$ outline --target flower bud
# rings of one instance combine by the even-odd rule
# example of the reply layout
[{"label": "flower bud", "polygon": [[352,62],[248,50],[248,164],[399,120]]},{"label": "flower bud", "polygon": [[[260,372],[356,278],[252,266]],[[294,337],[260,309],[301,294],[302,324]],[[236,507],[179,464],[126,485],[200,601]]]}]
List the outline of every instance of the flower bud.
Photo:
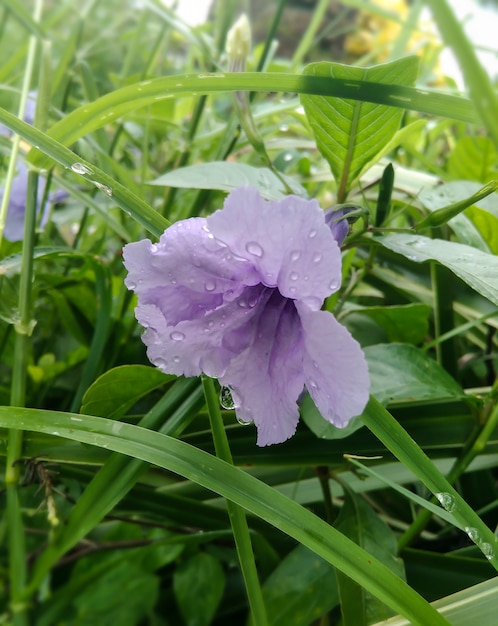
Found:
[{"label": "flower bud", "polygon": [[229,31],[227,35],[226,48],[226,52],[228,56],[230,71],[244,71],[246,60],[249,54],[251,46],[251,30],[248,18],[246,14],[242,14]]}]

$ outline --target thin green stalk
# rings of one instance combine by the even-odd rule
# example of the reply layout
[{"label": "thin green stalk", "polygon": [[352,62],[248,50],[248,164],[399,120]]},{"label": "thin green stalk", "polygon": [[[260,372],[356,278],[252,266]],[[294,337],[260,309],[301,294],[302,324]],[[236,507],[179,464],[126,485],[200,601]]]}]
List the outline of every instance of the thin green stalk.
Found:
[{"label": "thin green stalk", "polygon": [[[15,338],[10,401],[12,406],[25,406],[27,369],[30,346],[30,337],[33,327],[31,316],[31,298],[33,267],[33,252],[35,240],[37,188],[38,176],[31,171],[28,175],[23,245],[18,304],[18,316],[15,326]],[[26,606],[19,602],[20,593],[26,583],[26,550],[21,506],[18,490],[20,471],[17,461],[22,456],[23,434],[21,430],[10,429],[8,433],[5,480],[7,487],[7,505],[10,594],[14,626],[23,626],[27,624]],[[0,246],[2,239],[17,161],[20,139],[17,134],[13,141],[13,145],[0,213]],[[34,35],[30,37],[24,77],[18,114],[21,119],[24,115],[37,51],[37,39]],[[39,23],[42,11],[42,0],[37,0],[34,11],[33,22]]]},{"label": "thin green stalk", "polygon": [[[254,557],[249,530],[245,513],[241,507],[227,500],[227,506],[241,569],[245,584],[254,624],[258,626],[267,626],[268,622]],[[203,375],[202,381],[217,457],[233,465],[232,457],[221,414],[218,395],[215,388],[213,379]]]},{"label": "thin green stalk", "polygon": [[437,497],[440,503],[454,518],[461,528],[463,528],[470,538],[484,554],[494,568],[498,571],[498,545],[496,537],[473,510],[440,472],[410,436],[392,416],[378,401],[372,396],[362,416],[362,420],[377,438]]}]

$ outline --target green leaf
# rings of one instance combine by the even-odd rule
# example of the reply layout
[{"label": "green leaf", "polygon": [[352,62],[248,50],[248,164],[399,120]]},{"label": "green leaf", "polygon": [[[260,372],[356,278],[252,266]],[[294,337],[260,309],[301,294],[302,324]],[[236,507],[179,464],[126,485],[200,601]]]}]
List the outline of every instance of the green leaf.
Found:
[{"label": "green leaf", "polygon": [[436,261],[448,268],[472,288],[498,306],[498,257],[481,251],[464,244],[437,239],[432,239],[419,235],[397,234],[376,237],[375,241],[387,248],[415,262]]},{"label": "green leaf", "polygon": [[498,178],[498,153],[492,141],[488,137],[482,136],[464,136],[459,139],[450,154],[447,165],[448,173],[455,179],[478,181],[484,183],[488,183],[491,179]]},{"label": "green leaf", "polygon": [[[344,492],[344,503],[335,526],[339,530],[377,559],[382,562],[399,577],[404,579],[404,568],[402,563],[397,557],[397,542],[394,534],[366,502],[343,484]],[[363,590],[360,586],[342,573],[337,572],[340,599],[343,622],[343,626],[364,626],[378,620],[386,618],[393,614],[385,606]]]},{"label": "green leaf", "polygon": [[463,391],[453,378],[423,351],[406,344],[381,344],[368,347],[364,350],[369,368],[371,383],[371,393],[379,402],[383,404],[393,401],[410,401],[433,400],[451,397],[458,398],[464,395]]},{"label": "green leaf", "polygon": [[347,437],[363,426],[363,422],[358,418],[353,418],[345,428],[338,428],[326,420],[320,413],[310,395],[307,392],[301,403],[300,412],[302,419],[310,429],[317,437],[327,439],[342,439]]},{"label": "green leaf", "polygon": [[156,368],[142,365],[123,365],[110,370],[98,378],[89,388],[84,395],[80,412],[111,419],[117,419],[125,414],[138,400],[157,388],[174,379],[174,375],[166,375]]},{"label": "green leaf", "polygon": [[263,587],[263,594],[269,622],[273,626],[307,626],[331,610],[339,601],[335,569],[322,558],[304,546],[300,545],[290,552],[266,580]]},{"label": "green leaf", "polygon": [[428,321],[431,314],[431,308],[427,305],[417,303],[397,306],[354,307],[345,312],[342,319],[352,316],[361,318],[367,316],[372,319],[383,328],[389,341],[403,343],[418,344],[424,339],[428,331]]},{"label": "green leaf", "polygon": [[187,626],[209,626],[222,598],[225,584],[225,574],[218,560],[210,554],[200,552],[184,561],[175,572],[173,579],[173,586],[177,603]]},{"label": "green leaf", "polygon": [[[96,417],[42,410],[0,406],[0,427],[42,432],[99,446],[143,460],[183,476],[194,482],[223,496],[286,533],[350,576],[384,602],[420,626],[448,626],[447,622],[407,585],[376,559],[361,549],[325,522],[292,500],[250,475],[182,441],[132,425]],[[459,508],[458,512],[468,525],[481,528],[485,542],[491,533],[483,528],[476,515],[465,507],[465,503],[440,476],[437,491],[451,491]],[[382,407],[372,404],[373,411],[380,411]],[[493,554],[491,562],[496,561]]]},{"label": "green leaf", "polygon": [[[368,102],[303,95],[301,100],[315,136],[318,148],[329,164],[338,186],[338,201],[343,202],[353,182],[358,178],[366,163],[372,160],[392,138],[398,129],[403,112],[394,108]],[[307,66],[303,71],[307,75],[354,80],[360,80],[408,86],[413,84],[417,76],[418,60],[414,57],[407,57],[394,62],[369,68],[361,68],[326,62],[315,63]]]},{"label": "green leaf", "polygon": [[488,211],[477,206],[472,206],[467,209],[465,214],[468,219],[470,219],[479,232],[489,249],[494,255],[498,255],[498,217]]},{"label": "green leaf", "polygon": [[[239,186],[249,186],[256,187],[260,192],[262,196],[268,199],[279,199],[287,193],[282,181],[268,168],[258,168],[247,164],[222,161],[214,161],[207,163],[202,163],[174,170],[148,183],[152,185],[200,189],[214,189],[228,192]],[[305,190],[291,178],[283,176],[295,194],[305,197],[307,194]]]}]

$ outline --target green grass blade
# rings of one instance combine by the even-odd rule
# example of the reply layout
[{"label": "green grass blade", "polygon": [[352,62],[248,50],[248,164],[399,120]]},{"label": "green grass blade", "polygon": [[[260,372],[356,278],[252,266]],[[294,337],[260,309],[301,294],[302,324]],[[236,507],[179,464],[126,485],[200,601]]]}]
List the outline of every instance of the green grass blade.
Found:
[{"label": "green grass blade", "polygon": [[448,622],[413,590],[387,568],[328,524],[288,498],[248,474],[216,458],[181,441],[135,426],[99,418],[58,412],[0,406],[0,425],[9,428],[15,426],[24,430],[33,430],[108,448],[148,462],[178,474],[232,501],[286,533],[321,556],[353,579],[387,605],[420,626],[448,626]]},{"label": "green grass blade", "polygon": [[136,220],[154,235],[159,236],[169,226],[169,222],[146,203],[134,194],[130,190],[94,165],[89,163],[54,139],[22,121],[15,116],[0,108],[0,121],[27,141],[42,151],[52,159],[67,169],[72,169],[83,176],[97,186],[107,195],[111,195],[114,200],[125,212]]},{"label": "green grass blade", "polygon": [[[76,109],[54,125],[49,132],[50,137],[65,145],[70,145],[83,136],[126,114],[171,97],[230,92],[234,91],[285,92],[342,98],[392,106],[474,123],[478,120],[471,102],[465,98],[399,85],[390,85],[349,78],[336,78],[295,74],[246,72],[241,73],[186,75],[168,76],[139,82],[116,90],[89,104],[84,105]],[[43,155],[34,153],[29,160],[38,167],[45,162]]]}]

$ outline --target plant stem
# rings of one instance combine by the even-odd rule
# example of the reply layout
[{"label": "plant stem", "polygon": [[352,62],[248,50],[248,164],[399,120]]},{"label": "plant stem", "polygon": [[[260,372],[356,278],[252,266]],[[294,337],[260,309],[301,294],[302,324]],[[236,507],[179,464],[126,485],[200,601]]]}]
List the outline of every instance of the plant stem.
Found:
[{"label": "plant stem", "polygon": [[[244,510],[239,506],[227,499],[227,508],[231,524],[241,569],[245,584],[254,624],[258,626],[267,626],[268,622],[254,557],[248,524]],[[202,382],[217,457],[232,465],[233,463],[232,457],[219,405],[219,399],[212,379],[202,374]]]}]

